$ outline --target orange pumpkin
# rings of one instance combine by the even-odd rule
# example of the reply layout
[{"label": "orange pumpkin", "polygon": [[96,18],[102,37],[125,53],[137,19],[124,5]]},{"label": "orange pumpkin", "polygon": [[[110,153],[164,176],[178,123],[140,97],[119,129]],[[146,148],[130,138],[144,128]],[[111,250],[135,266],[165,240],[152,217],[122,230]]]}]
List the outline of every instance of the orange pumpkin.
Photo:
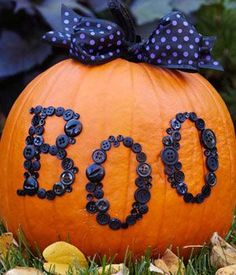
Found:
[{"label": "orange pumpkin", "polygon": [[[113,255],[118,254],[117,261],[122,259],[128,246],[137,256],[144,252],[148,246],[152,247],[154,254],[162,252],[171,244],[173,248],[206,243],[214,231],[224,236],[230,227],[236,200],[236,161],[235,157],[236,148],[233,124],[226,106],[217,92],[202,75],[158,68],[142,63],[138,64],[119,59],[100,66],[86,66],[69,59],[59,63],[40,75],[28,85],[15,103],[8,117],[1,141],[0,176],[0,215],[6,222],[9,229],[15,233],[20,225],[31,243],[37,242],[41,249],[59,239],[65,240],[69,236],[72,243],[78,247],[88,256],[97,253]],[[107,136],[120,134],[131,137],[141,144],[151,166],[153,179],[150,199],[148,203],[149,211],[140,221],[126,229],[114,231],[107,226],[102,226],[97,223],[94,215],[88,213],[85,208],[87,202],[85,186],[88,181],[85,172],[87,167],[92,163],[91,154]],[[79,168],[79,172],[73,185],[73,191],[52,201],[41,200],[34,196],[17,197],[16,190],[22,187],[24,170],[23,166],[24,158],[22,153],[32,117],[29,113],[29,109],[37,105],[48,106],[61,106],[72,109],[81,115],[80,119],[84,129],[76,139],[76,144],[69,146],[68,154]],[[211,194],[202,204],[188,204],[171,188],[164,171],[161,155],[163,148],[162,139],[165,135],[171,119],[179,112],[193,112],[205,120],[207,126],[216,133],[219,159],[219,168],[216,173],[218,182]],[[123,220],[130,212],[134,198],[137,161],[134,154],[124,146],[108,151],[108,159],[103,165],[106,171],[106,176],[103,181],[105,196],[110,202],[109,215]],[[204,182],[206,167],[198,132],[192,122],[187,121],[182,125],[179,157],[183,166],[189,190],[194,194],[200,192]],[[60,162],[55,157],[41,154],[40,187],[50,189],[57,180],[61,172]],[[53,116],[47,119],[44,136],[47,143],[54,144],[57,136],[63,131],[64,123],[62,119]]]}]

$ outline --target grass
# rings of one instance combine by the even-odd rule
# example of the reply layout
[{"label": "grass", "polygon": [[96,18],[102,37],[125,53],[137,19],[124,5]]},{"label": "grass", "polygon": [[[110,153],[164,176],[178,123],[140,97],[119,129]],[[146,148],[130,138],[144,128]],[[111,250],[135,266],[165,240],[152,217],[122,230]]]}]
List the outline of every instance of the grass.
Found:
[{"label": "grass", "polygon": [[[43,271],[43,259],[42,255],[40,251],[36,249],[36,252],[32,252],[28,245],[25,237],[23,233],[19,229],[18,237],[18,241],[19,247],[11,247],[4,258],[0,258],[0,274],[4,274],[6,271],[11,269],[17,266],[28,267],[34,267],[38,269]],[[210,256],[211,248],[205,245],[197,255],[191,256],[189,260],[185,263],[186,271],[185,275],[211,275],[215,274],[216,270],[210,263]],[[146,254],[138,261],[132,261],[128,252],[124,260],[124,264],[129,268],[129,275],[146,275],[157,274],[149,271],[149,266],[152,261],[151,256],[151,251],[147,250]],[[98,274],[98,266],[103,267],[103,271],[105,266],[112,264],[114,259],[107,259],[104,255],[104,257],[100,259],[96,258],[89,260],[89,268],[86,270],[81,270],[78,265],[76,268],[76,274],[81,275],[94,275]],[[231,228],[225,240],[234,245],[236,244],[236,220],[235,218]],[[3,223],[0,223],[0,234],[6,232],[6,228],[5,228]],[[68,275],[75,275],[75,270],[74,272],[71,267],[68,271]],[[101,274],[110,274],[109,272],[107,273],[104,272]],[[53,274],[53,269],[49,274]]]}]

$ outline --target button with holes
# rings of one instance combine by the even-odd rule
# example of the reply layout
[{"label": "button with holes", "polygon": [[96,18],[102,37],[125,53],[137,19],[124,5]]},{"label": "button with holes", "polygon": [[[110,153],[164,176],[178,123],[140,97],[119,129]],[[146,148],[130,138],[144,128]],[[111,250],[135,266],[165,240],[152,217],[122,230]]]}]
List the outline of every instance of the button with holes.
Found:
[{"label": "button with holes", "polygon": [[58,153],[58,147],[54,145],[52,145],[51,147],[50,145],[49,152],[50,154],[54,156],[55,155]]},{"label": "button with holes", "polygon": [[143,152],[139,152],[141,153],[136,154],[136,160],[141,163],[145,162],[147,159],[147,157],[145,153]]},{"label": "button with holes", "polygon": [[90,213],[93,214],[97,212],[97,210],[96,203],[93,201],[89,201],[86,206],[86,210]]},{"label": "button with holes", "polygon": [[61,165],[64,170],[68,170],[72,169],[72,168],[74,165],[74,161],[70,158],[65,158],[65,160],[64,158],[61,164]]},{"label": "button with holes", "polygon": [[177,163],[178,161],[178,152],[173,148],[168,148],[168,147],[163,150],[162,149],[161,157],[163,162],[168,165],[173,165]]},{"label": "button with holes", "polygon": [[96,221],[97,219],[98,224],[102,225],[106,225],[109,224],[110,220],[110,218],[109,214],[105,213],[103,213],[99,212],[96,216]]},{"label": "button with holes", "polygon": [[100,146],[102,150],[106,151],[110,150],[111,146],[111,143],[107,140],[105,140],[101,142],[101,146]]},{"label": "button with holes", "polygon": [[60,182],[55,184],[54,183],[53,189],[54,193],[58,196],[62,196],[65,192],[65,186]]},{"label": "button with holes", "polygon": [[64,111],[63,115],[63,119],[66,121],[68,121],[72,119],[74,115],[74,112],[70,109],[68,109]]},{"label": "button with holes", "polygon": [[110,205],[109,204],[108,200],[104,199],[99,199],[96,203],[96,204],[98,211],[102,212],[106,212],[109,208]]},{"label": "button with holes", "polygon": [[79,135],[80,134],[82,130],[82,126],[81,122],[75,119],[70,119],[72,120],[69,120],[66,124],[64,128],[64,130],[67,136],[71,137],[75,137]]},{"label": "button with holes", "polygon": [[30,160],[34,158],[36,152],[33,145],[27,145],[24,149],[23,154],[25,158],[25,159]]},{"label": "button with holes", "polygon": [[211,186],[215,186],[217,182],[216,176],[215,173],[211,172],[207,173],[207,174],[205,178],[206,183],[210,185]]},{"label": "button with holes", "polygon": [[40,150],[42,153],[46,153],[45,154],[49,152],[50,146],[49,144],[44,143],[40,146]]},{"label": "button with holes", "polygon": [[181,128],[181,124],[177,119],[173,119],[171,122],[171,126],[173,130],[179,130]]},{"label": "button with holes", "polygon": [[56,116],[61,117],[63,114],[65,110],[63,107],[58,107],[57,109],[56,107],[55,114]]},{"label": "button with holes", "polygon": [[217,158],[213,156],[209,156],[208,158],[207,156],[206,163],[207,167],[209,170],[209,171],[213,172],[217,170],[218,166],[218,160]]},{"label": "button with holes", "polygon": [[86,185],[86,191],[90,193],[94,192],[96,188],[96,184],[92,182],[88,182]]},{"label": "button with holes", "polygon": [[133,143],[131,148],[134,153],[140,153],[142,150],[142,146],[138,143]]},{"label": "button with holes", "polygon": [[143,177],[147,177],[151,174],[152,170],[150,165],[146,163],[140,163],[137,168],[137,172],[139,176]]},{"label": "button with holes", "polygon": [[42,136],[36,136],[35,135],[34,140],[33,142],[36,147],[38,147],[42,145],[44,141],[44,140]]},{"label": "button with holes", "polygon": [[109,222],[109,227],[113,230],[117,230],[121,228],[121,221],[119,219],[115,218],[111,218]]},{"label": "button with holes", "polygon": [[60,179],[61,183],[65,185],[65,186],[73,184],[75,178],[74,173],[73,173],[69,171],[65,171],[61,174]]},{"label": "button with holes", "polygon": [[24,187],[25,192],[29,195],[33,195],[37,193],[38,189],[38,184],[37,180],[33,177],[29,177],[25,179],[23,189]]},{"label": "button with holes", "polygon": [[60,148],[66,148],[69,142],[69,139],[67,135],[59,135],[56,140],[56,145]]},{"label": "button with holes", "polygon": [[178,184],[177,184],[176,188],[177,192],[179,195],[183,195],[187,193],[188,189],[186,184],[182,182]]},{"label": "button with holes", "polygon": [[96,150],[95,150],[92,155],[92,158],[95,163],[100,164],[104,163],[107,158],[106,152],[105,152],[102,150],[98,150],[100,149]]},{"label": "button with holes", "polygon": [[65,149],[60,148],[57,153],[57,155],[56,155],[59,160],[63,160],[67,155],[67,153]]},{"label": "button with holes", "polygon": [[53,106],[49,106],[46,110],[46,114],[49,116],[52,116],[55,112],[55,108]]},{"label": "button with holes", "polygon": [[95,163],[91,165],[86,169],[86,175],[88,179],[92,182],[99,182],[103,179],[105,175],[105,171],[103,167],[102,166]]},{"label": "button with holes", "polygon": [[123,143],[125,147],[131,148],[133,144],[133,139],[129,137],[126,137],[123,139]]},{"label": "button with holes", "polygon": [[136,201],[141,203],[143,204],[147,203],[150,200],[151,196],[149,190],[145,188],[138,188],[135,192],[134,196]]},{"label": "button with holes", "polygon": [[212,149],[216,146],[216,137],[213,131],[209,129],[204,129],[201,134],[201,139],[203,144],[205,148]]}]

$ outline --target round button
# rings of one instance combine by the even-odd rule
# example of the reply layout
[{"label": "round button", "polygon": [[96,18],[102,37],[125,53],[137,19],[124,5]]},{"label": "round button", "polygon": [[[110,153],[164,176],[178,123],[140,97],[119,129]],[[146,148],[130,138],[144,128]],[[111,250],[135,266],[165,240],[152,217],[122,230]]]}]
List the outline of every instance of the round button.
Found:
[{"label": "round button", "polygon": [[173,131],[172,135],[172,139],[175,141],[180,141],[181,139],[181,135],[179,131]]},{"label": "round button", "polygon": [[181,123],[176,119],[172,119],[171,124],[172,129],[177,130],[179,130],[181,127]]},{"label": "round button", "polygon": [[186,119],[185,115],[183,113],[179,113],[176,115],[176,119],[181,123],[183,123]]},{"label": "round button", "polygon": [[125,138],[121,135],[118,135],[117,137],[117,141],[122,142],[124,139]]},{"label": "round button", "polygon": [[91,192],[90,193],[94,192],[96,188],[96,184],[92,182],[90,182],[86,184],[86,188],[87,192]]},{"label": "round button", "polygon": [[32,125],[29,129],[28,134],[31,136],[35,134],[35,127],[33,126]]},{"label": "round button", "polygon": [[135,216],[131,215],[130,215],[126,217],[126,223],[129,225],[134,225],[136,223],[136,219]]},{"label": "round button", "polygon": [[103,140],[105,141],[102,141],[101,145],[101,149],[105,151],[111,150],[110,149],[111,147],[111,143],[107,140]]},{"label": "round button", "polygon": [[42,188],[40,188],[37,193],[38,198],[43,199],[47,198],[46,197],[46,190]]},{"label": "round button", "polygon": [[39,171],[41,167],[40,162],[36,160],[37,161],[33,161],[32,164],[32,169],[35,171]]},{"label": "round button", "polygon": [[115,141],[115,137],[113,136],[109,136],[108,141],[110,142],[114,142]]},{"label": "round button", "polygon": [[[41,118],[39,122],[39,126],[44,126],[45,124],[45,120]],[[43,130],[44,132],[44,129]]]},{"label": "round button", "polygon": [[58,107],[55,112],[55,115],[59,117],[62,116],[65,110],[63,107]]},{"label": "round button", "polygon": [[60,196],[64,194],[65,192],[65,186],[60,182],[55,184],[54,183],[53,189],[54,193],[58,196]]},{"label": "round button", "polygon": [[50,145],[49,152],[50,154],[54,156],[55,155],[58,153],[58,147],[54,145],[52,145],[51,147]]},{"label": "round button", "polygon": [[120,142],[116,140],[113,142],[113,146],[116,148],[120,146]]},{"label": "round button", "polygon": [[90,213],[93,214],[97,212],[97,210],[96,203],[93,201],[89,201],[86,206],[86,210]]},{"label": "round button", "polygon": [[24,189],[28,195],[33,195],[37,193],[38,189],[38,183],[36,179],[32,177],[28,177],[24,182]]},{"label": "round button", "polygon": [[131,148],[133,143],[133,139],[129,137],[125,137],[123,141],[124,146],[130,148]]},{"label": "round button", "polygon": [[211,188],[210,185],[207,184],[203,186],[202,189],[202,194],[206,197],[210,196],[211,192]]},{"label": "round button", "polygon": [[43,143],[40,147],[40,151],[43,153],[48,153],[50,148],[49,144]]},{"label": "round button", "polygon": [[101,225],[105,225],[109,223],[110,219],[110,218],[109,214],[105,213],[98,213],[96,217],[97,222]]},{"label": "round button", "polygon": [[82,126],[81,122],[75,119],[70,119],[72,120],[69,120],[66,124],[64,128],[64,130],[67,136],[71,137],[75,137],[79,135],[80,134],[82,130]]},{"label": "round button", "polygon": [[96,189],[93,194],[94,194],[94,197],[98,199],[102,199],[104,195],[104,191],[101,189]]},{"label": "round button", "polygon": [[96,203],[96,204],[98,211],[102,212],[106,212],[109,208],[109,204],[108,200],[104,199],[99,199]]},{"label": "round button", "polygon": [[30,160],[34,158],[36,152],[35,151],[34,146],[30,145],[27,145],[24,149],[23,153],[24,157],[28,160]]},{"label": "round button", "polygon": [[203,119],[200,118],[195,121],[195,125],[198,130],[203,130],[205,127],[205,123]]},{"label": "round button", "polygon": [[187,203],[192,202],[194,197],[191,193],[185,193],[184,197],[184,201]]},{"label": "round button", "polygon": [[150,200],[151,196],[149,190],[145,188],[140,188],[136,190],[135,193],[134,197],[136,201],[141,203],[144,204],[148,202]]},{"label": "round button", "polygon": [[113,230],[117,230],[121,228],[121,221],[120,220],[116,218],[112,218],[111,220],[110,218],[109,227]]},{"label": "round button", "polygon": [[151,174],[152,170],[150,165],[146,163],[140,163],[137,168],[137,172],[139,176],[143,177],[147,177]]},{"label": "round button", "polygon": [[67,154],[66,150],[61,148],[62,149],[59,149],[57,153],[57,157],[59,160],[63,160],[66,156]]},{"label": "round button", "polygon": [[71,185],[74,181],[75,177],[73,173],[69,171],[65,171],[61,174],[60,179],[61,183],[65,185],[66,186]]},{"label": "round button", "polygon": [[26,140],[25,141],[26,145],[33,145],[33,140],[34,140],[32,136],[27,136]]},{"label": "round button", "polygon": [[174,174],[175,170],[175,167],[173,166],[165,165],[165,169],[164,170],[165,174],[169,176]]},{"label": "round button", "polygon": [[136,160],[141,163],[145,162],[147,159],[147,157],[145,153],[143,152],[139,152],[141,153],[136,154]]},{"label": "round button", "polygon": [[62,168],[65,170],[70,170],[74,165],[74,164],[73,160],[69,158],[65,158],[65,160],[64,158],[61,164]]},{"label": "round button", "polygon": [[186,184],[182,182],[182,183],[177,184],[176,188],[177,192],[179,195],[183,195],[187,193],[188,189]]},{"label": "round button", "polygon": [[184,173],[181,171],[176,171],[174,174],[174,178],[177,183],[182,183],[184,181],[185,177]]},{"label": "round button", "polygon": [[38,135],[42,135],[44,131],[44,127],[42,126],[37,126],[35,129],[35,134]]},{"label": "round button", "polygon": [[26,170],[30,170],[32,165],[32,162],[30,160],[26,160],[25,162],[24,160],[24,167]]},{"label": "round button", "polygon": [[43,109],[41,105],[39,105],[34,108],[34,112],[35,114],[39,114],[42,110]]},{"label": "round button", "polygon": [[208,158],[207,156],[206,162],[207,168],[212,172],[216,171],[218,167],[218,159],[216,157],[210,156]]},{"label": "round button", "polygon": [[133,143],[132,147],[131,148],[134,153],[140,153],[142,150],[142,146],[138,143]]},{"label": "round button", "polygon": [[53,106],[49,106],[46,110],[46,114],[49,116],[52,116],[55,112],[55,108]]},{"label": "round button", "polygon": [[42,136],[36,136],[35,138],[34,136],[34,141],[33,142],[36,147],[37,145],[37,147],[42,145],[44,140]]},{"label": "round button", "polygon": [[40,120],[40,116],[38,115],[34,115],[32,119],[31,123],[33,126],[37,126],[38,125]]},{"label": "round button", "polygon": [[105,171],[103,167],[102,166],[95,163],[91,165],[86,169],[86,175],[88,179],[92,182],[99,182],[103,179],[105,175]]},{"label": "round button", "polygon": [[60,148],[66,148],[69,142],[69,138],[65,135],[59,135],[56,140],[56,145]]},{"label": "round button", "polygon": [[136,186],[141,187],[146,187],[149,182],[149,179],[147,178],[141,177],[137,177],[135,181]]},{"label": "round button", "polygon": [[107,158],[106,152],[105,152],[102,150],[98,150],[100,149],[96,150],[95,150],[92,155],[92,158],[95,163],[100,164],[104,163]]},{"label": "round button", "polygon": [[147,205],[145,204],[143,204],[139,206],[138,210],[140,214],[146,214],[148,211],[149,210]]},{"label": "round button", "polygon": [[166,148],[162,151],[161,156],[162,160],[165,164],[169,165],[173,165],[177,163],[178,161],[178,155],[177,151],[173,148]]},{"label": "round button", "polygon": [[72,119],[74,115],[74,112],[70,109],[66,109],[68,110],[64,111],[63,115],[63,119],[66,121],[68,121]]},{"label": "round button", "polygon": [[216,145],[216,137],[213,131],[209,129],[206,129],[202,131],[201,138],[202,142],[205,147],[209,149],[213,149]]},{"label": "round button", "polygon": [[206,176],[206,183],[210,185],[211,186],[215,186],[217,182],[217,179],[215,173],[211,172],[209,172]]},{"label": "round button", "polygon": [[165,136],[164,138],[163,136],[162,142],[165,146],[169,146],[173,144],[173,138],[170,136]]},{"label": "round button", "polygon": [[203,202],[205,198],[203,194],[200,193],[196,195],[195,198],[195,202],[200,203],[202,203]]},{"label": "round button", "polygon": [[177,162],[174,167],[175,167],[176,170],[181,170],[182,168],[182,163],[181,162]]},{"label": "round button", "polygon": [[49,200],[54,200],[56,196],[56,195],[53,190],[50,190],[46,191],[46,198]]}]

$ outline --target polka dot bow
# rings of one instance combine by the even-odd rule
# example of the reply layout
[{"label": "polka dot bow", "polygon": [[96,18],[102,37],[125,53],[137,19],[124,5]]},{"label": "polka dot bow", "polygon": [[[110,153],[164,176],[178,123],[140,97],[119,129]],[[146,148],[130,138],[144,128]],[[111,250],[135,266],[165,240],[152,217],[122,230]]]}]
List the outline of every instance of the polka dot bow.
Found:
[{"label": "polka dot bow", "polygon": [[210,37],[199,34],[194,26],[186,20],[185,16],[179,11],[172,12],[162,18],[159,22],[157,27],[153,32],[147,41],[135,42],[130,42],[126,37],[125,32],[118,24],[108,21],[99,19],[80,16],[62,4],[62,20],[63,32],[53,31],[46,33],[43,37],[44,40],[56,46],[68,48],[71,57],[79,61],[84,64],[95,65],[102,64],[118,58],[123,58],[135,62],[144,62],[171,69],[175,69],[193,72],[203,68],[218,70],[223,70],[219,62],[214,60],[211,54],[215,39],[215,37]]}]

